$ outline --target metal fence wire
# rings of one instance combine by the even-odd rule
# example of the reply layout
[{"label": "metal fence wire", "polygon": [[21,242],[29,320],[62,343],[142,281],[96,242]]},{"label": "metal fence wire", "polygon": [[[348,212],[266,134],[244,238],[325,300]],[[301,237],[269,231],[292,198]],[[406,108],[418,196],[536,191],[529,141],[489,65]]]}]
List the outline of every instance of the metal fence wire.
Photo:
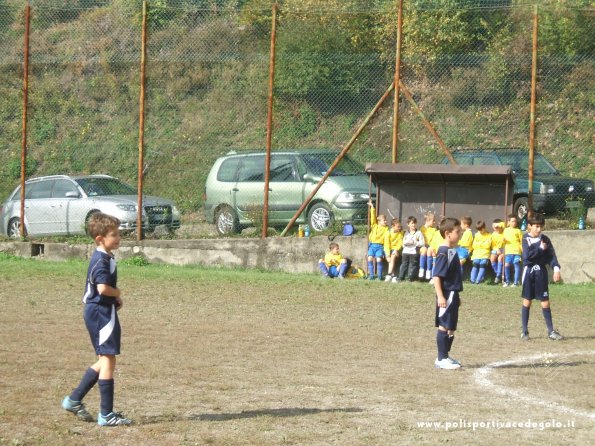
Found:
[{"label": "metal fence wire", "polygon": [[[25,201],[26,234],[31,238],[85,233],[88,217],[99,210],[117,216],[130,234],[137,230],[137,182],[142,171],[144,236],[182,238],[239,232],[252,226],[261,231],[263,219],[269,77],[273,70],[271,148],[267,224],[281,231],[296,216],[296,226],[307,224],[315,233],[338,233],[343,223],[366,224],[369,200],[375,194],[363,167],[366,162],[392,162],[393,104],[397,26],[395,2],[285,0],[276,14],[275,63],[271,68],[272,9],[269,2],[213,0],[148,0],[143,157],[139,168],[139,138],[142,1],[34,0],[31,5]],[[448,152],[459,165],[511,164],[515,173],[514,213],[522,220],[530,206],[569,227],[577,226],[594,202],[595,11],[589,1],[528,3],[504,1],[404,1],[397,163],[449,163]],[[19,238],[22,149],[25,13],[20,1],[0,0],[0,186],[2,205],[0,234]],[[537,20],[536,122],[532,204],[529,199],[533,32]],[[350,140],[349,150],[302,213],[295,213]],[[441,143],[427,130],[432,126]]]}]

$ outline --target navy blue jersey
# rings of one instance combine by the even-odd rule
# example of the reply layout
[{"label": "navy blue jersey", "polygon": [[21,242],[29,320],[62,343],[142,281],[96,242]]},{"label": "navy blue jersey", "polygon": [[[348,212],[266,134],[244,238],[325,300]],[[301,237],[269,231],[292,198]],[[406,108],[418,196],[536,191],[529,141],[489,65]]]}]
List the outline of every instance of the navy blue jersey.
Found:
[{"label": "navy blue jersey", "polygon": [[104,305],[111,305],[115,304],[115,298],[111,297],[107,297],[100,295],[97,289],[97,285],[102,284],[108,285],[117,289],[117,277],[116,260],[106,252],[98,249],[92,255],[89,266],[87,275],[85,291],[83,298],[83,303],[96,303]]},{"label": "navy blue jersey", "polygon": [[440,277],[442,280],[442,288],[445,295],[453,291],[459,292],[463,290],[462,275],[460,263],[456,248],[449,248],[446,246],[440,246],[437,253],[434,265],[433,277]]},{"label": "navy blue jersey", "polygon": [[[550,239],[545,235],[542,234],[538,237],[532,237],[527,233],[525,233],[522,238],[522,258],[523,266],[530,269],[534,266],[538,265],[542,268],[548,265],[553,268],[560,267],[556,255],[555,251]],[[540,246],[543,241],[547,246],[545,250]]]}]

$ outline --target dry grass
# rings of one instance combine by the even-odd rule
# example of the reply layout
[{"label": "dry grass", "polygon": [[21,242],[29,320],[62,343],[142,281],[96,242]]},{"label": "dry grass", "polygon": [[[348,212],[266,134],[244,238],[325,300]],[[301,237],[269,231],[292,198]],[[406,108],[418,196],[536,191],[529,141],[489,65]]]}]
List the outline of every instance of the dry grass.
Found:
[{"label": "dry grass", "polygon": [[[487,363],[542,353],[563,353],[595,350],[594,286],[557,286],[552,288],[554,321],[568,340],[558,343],[547,340],[540,311],[533,311],[530,326],[532,341],[523,344],[519,339],[520,302],[517,290],[489,286],[467,287],[452,355],[464,361],[464,369],[453,372],[433,370],[435,351],[432,292],[427,285],[370,283],[363,281],[324,281],[316,276],[189,268],[120,265],[118,270],[126,304],[120,314],[123,330],[123,349],[116,372],[116,407],[137,421],[133,427],[109,429],[78,421],[60,408],[60,400],[76,385],[86,367],[94,360],[81,315],[81,298],[86,265],[79,263],[52,263],[0,257],[0,444],[221,445],[337,444],[342,445],[445,443],[490,445],[497,442],[516,444],[589,444],[595,436],[595,419],[565,413],[556,408],[514,400],[478,386],[473,374]],[[588,354],[559,362],[555,375],[550,368],[533,364],[494,370],[491,375],[495,383],[522,390],[540,400],[554,401],[569,408],[591,414],[595,412],[595,391],[592,383],[595,356]],[[575,428],[559,429],[450,429],[417,427],[422,421],[527,421],[574,421]],[[95,414],[99,401],[95,388],[86,399],[87,406]]]}]

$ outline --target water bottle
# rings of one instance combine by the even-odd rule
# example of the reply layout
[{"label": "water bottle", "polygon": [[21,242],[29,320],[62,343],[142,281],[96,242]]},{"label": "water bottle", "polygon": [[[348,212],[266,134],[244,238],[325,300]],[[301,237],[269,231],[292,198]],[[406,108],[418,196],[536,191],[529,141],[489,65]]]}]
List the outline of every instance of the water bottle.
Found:
[{"label": "water bottle", "polygon": [[298,227],[298,237],[303,238],[304,236],[304,229],[302,225],[300,224]]},{"label": "water bottle", "polygon": [[578,229],[580,230],[584,230],[585,228],[585,221],[583,216],[581,215],[579,218],[578,225]]},{"label": "water bottle", "polygon": [[306,237],[310,237],[310,228],[308,224],[307,223],[304,227],[304,236]]},{"label": "water bottle", "polygon": [[525,231],[527,228],[527,224],[526,217],[523,217],[522,221],[521,222],[521,228],[520,226],[521,231]]}]

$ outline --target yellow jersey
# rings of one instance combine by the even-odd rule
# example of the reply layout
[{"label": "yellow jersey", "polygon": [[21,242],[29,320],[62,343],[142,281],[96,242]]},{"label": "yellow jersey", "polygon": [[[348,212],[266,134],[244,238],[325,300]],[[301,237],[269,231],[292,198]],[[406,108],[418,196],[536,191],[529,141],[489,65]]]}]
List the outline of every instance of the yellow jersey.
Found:
[{"label": "yellow jersey", "polygon": [[430,246],[434,252],[434,254],[436,254],[440,246],[444,243],[444,239],[441,234],[439,230],[436,230],[433,235],[431,240],[430,241]]},{"label": "yellow jersey", "polygon": [[375,208],[372,206],[370,210],[370,220],[371,226],[369,236],[369,242],[384,245],[385,238],[389,230],[389,227],[385,225],[382,226],[378,224]]},{"label": "yellow jersey", "polygon": [[400,251],[403,247],[403,243],[404,231],[393,232],[392,227],[387,233],[385,239],[384,246],[384,250],[387,257],[390,256],[391,251],[395,250],[396,251]]},{"label": "yellow jersey", "polygon": [[492,243],[491,249],[494,250],[498,250],[503,248],[504,242],[504,237],[503,233],[502,233],[495,231],[491,233]]},{"label": "yellow jersey", "polygon": [[324,259],[324,263],[325,263],[327,267],[335,266],[338,267],[340,266],[343,259],[342,255],[340,254],[334,254],[330,252],[329,252],[325,255]]},{"label": "yellow jersey", "polygon": [[490,233],[486,232],[477,232],[473,240],[473,253],[471,257],[472,260],[477,259],[489,259],[490,255],[492,243],[492,237]]},{"label": "yellow jersey", "polygon": [[470,253],[473,249],[473,235],[472,230],[469,228],[464,230],[463,234],[460,239],[458,243],[458,246],[465,248],[467,248]]},{"label": "yellow jersey", "polygon": [[508,227],[503,230],[504,247],[504,251],[505,255],[522,255],[522,231],[517,228]]},{"label": "yellow jersey", "polygon": [[420,231],[424,237],[425,245],[429,247],[434,234],[437,230],[436,228],[430,226],[430,227],[423,225],[420,229]]}]

